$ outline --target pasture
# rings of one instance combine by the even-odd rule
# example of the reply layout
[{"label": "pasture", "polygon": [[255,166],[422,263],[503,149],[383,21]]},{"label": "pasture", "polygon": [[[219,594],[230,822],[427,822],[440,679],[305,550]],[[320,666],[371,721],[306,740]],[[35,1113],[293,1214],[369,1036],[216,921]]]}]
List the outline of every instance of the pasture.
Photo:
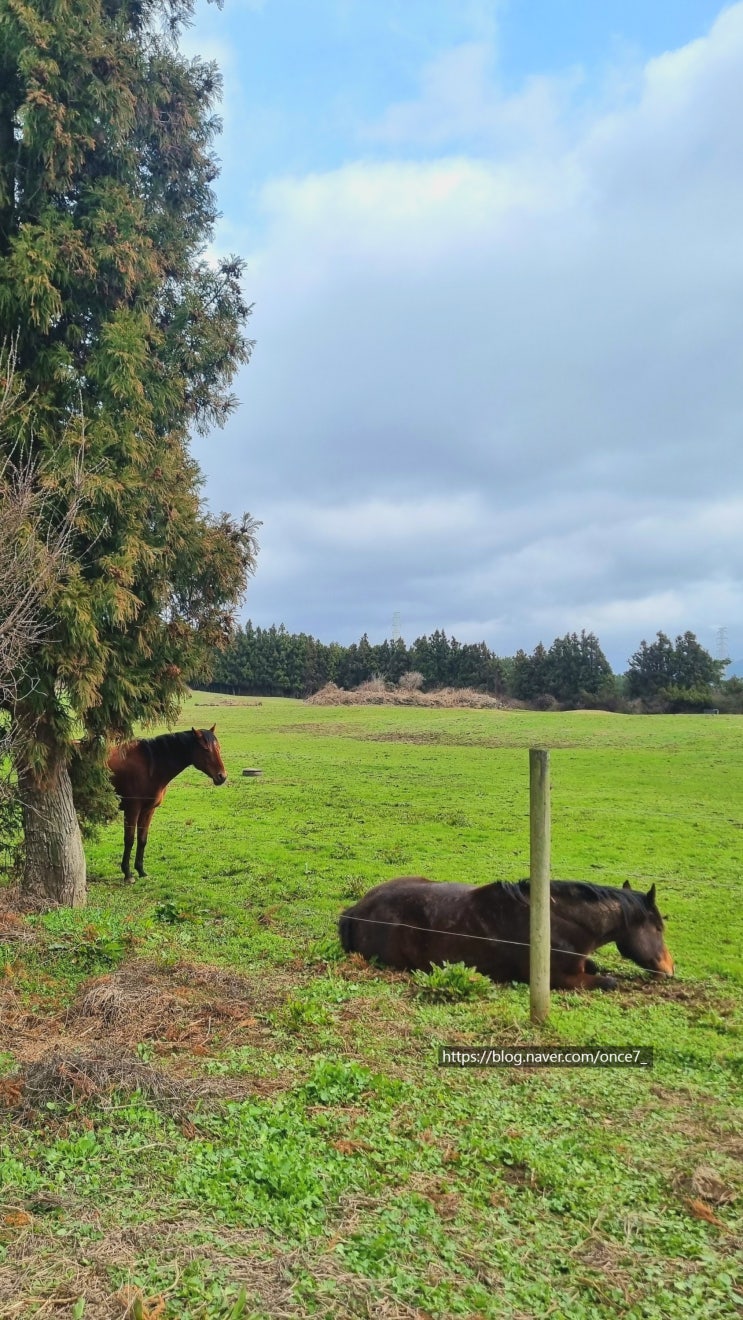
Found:
[{"label": "pasture", "polygon": [[[191,1320],[316,1316],[416,1320],[449,1318],[692,1320],[738,1316],[742,1298],[734,1276],[743,1234],[741,1092],[743,1073],[743,725],[738,719],[317,706],[195,693],[177,727],[216,725],[229,781],[218,789],[192,768],[173,783],[151,826],[146,878],[125,886],[119,873],[121,819],[89,845],[89,908],[26,919],[0,918],[1,996],[0,1315]],[[528,746],[552,747],[553,876],[656,889],[678,978],[656,983],[607,947],[596,958],[621,981],[611,994],[555,993],[547,1026],[529,1025],[527,986],[490,986],[468,976],[414,979],[343,957],[335,932],[338,912],[378,882],[407,872],[460,881],[518,880],[528,873]],[[439,1044],[653,1045],[654,1069],[459,1069],[437,1067]]]}]

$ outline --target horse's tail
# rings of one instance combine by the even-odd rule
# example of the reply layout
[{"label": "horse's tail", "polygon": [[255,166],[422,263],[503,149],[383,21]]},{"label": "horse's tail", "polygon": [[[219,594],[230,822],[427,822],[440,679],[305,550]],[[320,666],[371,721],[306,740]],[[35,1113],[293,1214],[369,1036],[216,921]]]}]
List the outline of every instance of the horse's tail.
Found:
[{"label": "horse's tail", "polygon": [[344,912],[339,919],[339,935],[342,946],[347,953],[352,953],[355,949],[354,936],[354,929],[357,923],[349,916],[347,912]]}]

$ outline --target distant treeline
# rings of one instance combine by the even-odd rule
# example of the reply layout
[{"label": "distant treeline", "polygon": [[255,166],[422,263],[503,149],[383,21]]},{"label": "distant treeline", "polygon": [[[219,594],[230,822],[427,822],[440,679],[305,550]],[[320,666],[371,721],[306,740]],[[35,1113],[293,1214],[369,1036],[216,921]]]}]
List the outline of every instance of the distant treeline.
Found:
[{"label": "distant treeline", "polygon": [[409,647],[401,637],[372,646],[366,634],[351,646],[322,642],[305,633],[291,634],[284,626],[256,627],[249,621],[236,634],[225,652],[218,655],[209,682],[202,686],[232,694],[308,697],[330,683],[351,690],[374,678],[429,690],[445,687],[470,688],[544,709],[556,706],[579,706],[623,710],[694,710],[713,706],[727,710],[743,710],[743,681],[721,679],[727,662],[714,659],[689,631],[672,641],[661,632],[652,643],[642,642],[623,675],[614,674],[595,634],[583,631],[556,638],[547,650],[541,643],[529,654],[520,649],[513,657],[499,657],[484,643],[461,643],[441,630],[417,638]]}]

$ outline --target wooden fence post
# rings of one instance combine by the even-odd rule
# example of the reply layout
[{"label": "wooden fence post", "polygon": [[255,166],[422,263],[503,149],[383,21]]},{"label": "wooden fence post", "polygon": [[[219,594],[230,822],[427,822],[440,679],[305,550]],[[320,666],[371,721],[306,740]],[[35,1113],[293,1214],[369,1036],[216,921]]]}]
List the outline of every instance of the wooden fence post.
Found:
[{"label": "wooden fence post", "polygon": [[531,1021],[538,1024],[544,1022],[549,1015],[550,1003],[550,956],[551,940],[550,917],[550,785],[549,750],[532,747],[529,751],[530,771],[530,1005]]}]

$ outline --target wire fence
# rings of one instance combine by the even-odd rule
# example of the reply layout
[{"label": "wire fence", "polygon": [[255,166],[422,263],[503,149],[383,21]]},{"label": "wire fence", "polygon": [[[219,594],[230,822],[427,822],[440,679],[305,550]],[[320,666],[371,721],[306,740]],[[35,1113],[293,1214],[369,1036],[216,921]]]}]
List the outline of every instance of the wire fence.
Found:
[{"label": "wire fence", "polygon": [[[405,929],[428,934],[435,934],[493,944],[507,945],[523,948],[530,949],[530,943],[526,941],[509,940],[505,938],[481,935],[476,935],[454,930],[442,930],[435,928],[423,927],[403,922],[384,921],[380,919],[364,918],[343,913],[344,919],[366,924],[385,926],[395,929]],[[591,954],[579,952],[551,945],[550,952],[584,959],[589,958]],[[666,977],[667,973],[650,969],[645,969],[649,974]]]}]

